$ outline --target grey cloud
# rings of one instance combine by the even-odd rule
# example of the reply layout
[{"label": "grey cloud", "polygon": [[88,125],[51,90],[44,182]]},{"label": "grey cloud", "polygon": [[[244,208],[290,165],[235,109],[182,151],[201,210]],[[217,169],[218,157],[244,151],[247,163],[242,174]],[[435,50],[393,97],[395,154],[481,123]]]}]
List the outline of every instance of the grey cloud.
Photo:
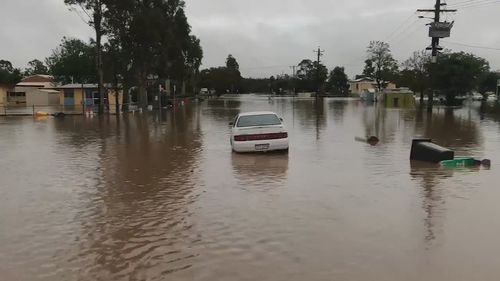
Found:
[{"label": "grey cloud", "polygon": [[[423,49],[430,44],[425,25],[426,20],[418,20],[414,12],[418,8],[432,8],[434,0],[417,1],[413,0],[265,0],[242,1],[238,0],[187,0],[187,13],[195,35],[200,36],[205,55],[202,67],[223,65],[228,54],[233,54],[239,61],[243,74],[254,77],[266,77],[284,72],[292,73],[288,66],[296,64],[303,58],[314,58],[313,49],[320,45],[326,51],[322,61],[330,68],[337,65],[344,65],[352,76],[362,70],[365,54],[365,48],[370,40],[388,40],[397,60],[405,60],[413,51]],[[50,50],[57,46],[63,35],[86,39],[92,36],[92,30],[82,22],[78,16],[64,5],[63,0],[1,0],[0,17],[0,57],[11,60],[15,65],[24,66],[32,58],[43,58],[50,54]],[[500,5],[464,10],[449,19],[455,19],[456,23],[451,38],[445,41],[500,48],[500,17],[495,16]],[[500,69],[500,51],[481,49],[443,43],[443,46],[457,51],[461,50],[470,51],[489,60],[493,68]],[[448,1],[451,5],[462,0]]]}]

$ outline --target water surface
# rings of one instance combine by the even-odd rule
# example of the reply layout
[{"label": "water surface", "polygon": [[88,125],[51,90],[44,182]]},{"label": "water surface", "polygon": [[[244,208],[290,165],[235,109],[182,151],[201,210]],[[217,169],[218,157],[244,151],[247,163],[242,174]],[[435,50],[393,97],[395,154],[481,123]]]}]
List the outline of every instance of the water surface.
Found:
[{"label": "water surface", "polygon": [[[0,271],[2,280],[273,280],[484,280],[498,280],[500,273],[500,220],[500,192],[497,162],[500,157],[500,126],[498,122],[478,114],[477,104],[458,109],[435,108],[431,113],[424,110],[386,109],[367,105],[355,100],[326,99],[318,104],[314,100],[288,98],[269,100],[264,96],[209,100],[161,113],[103,118],[68,117],[63,119],[0,118]],[[283,116],[290,133],[291,145],[289,154],[239,155],[230,151],[228,124],[239,111],[272,110]],[[427,164],[408,161],[412,137],[417,135],[431,137],[438,143],[456,150],[458,154],[493,159],[493,168],[446,170]],[[354,136],[377,135],[382,141],[375,147],[354,141]]]}]

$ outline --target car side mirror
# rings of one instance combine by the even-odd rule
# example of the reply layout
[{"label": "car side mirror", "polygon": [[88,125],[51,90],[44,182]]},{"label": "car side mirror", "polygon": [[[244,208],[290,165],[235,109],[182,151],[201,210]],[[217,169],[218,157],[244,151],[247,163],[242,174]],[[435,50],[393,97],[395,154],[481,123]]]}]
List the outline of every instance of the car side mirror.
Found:
[{"label": "car side mirror", "polygon": [[279,118],[282,123],[284,121],[283,118]]},{"label": "car side mirror", "polygon": [[234,124],[234,122],[229,122],[229,126],[233,126]]}]

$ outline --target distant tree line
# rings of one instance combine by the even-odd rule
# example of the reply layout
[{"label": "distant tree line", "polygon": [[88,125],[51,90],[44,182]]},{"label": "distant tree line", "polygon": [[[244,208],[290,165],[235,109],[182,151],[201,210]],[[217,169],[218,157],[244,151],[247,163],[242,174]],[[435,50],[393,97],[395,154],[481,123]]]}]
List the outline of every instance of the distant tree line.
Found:
[{"label": "distant tree line", "polygon": [[297,72],[295,77],[285,74],[273,76],[266,78],[243,78],[240,72],[238,63],[235,57],[229,55],[226,60],[226,65],[207,69],[201,70],[198,79],[199,88],[207,88],[213,90],[219,95],[227,93],[273,93],[280,94],[296,92],[315,92],[320,88],[339,95],[348,95],[348,78],[343,67],[336,67],[329,73],[327,68],[322,64],[318,64],[308,59],[302,60],[297,66]]}]

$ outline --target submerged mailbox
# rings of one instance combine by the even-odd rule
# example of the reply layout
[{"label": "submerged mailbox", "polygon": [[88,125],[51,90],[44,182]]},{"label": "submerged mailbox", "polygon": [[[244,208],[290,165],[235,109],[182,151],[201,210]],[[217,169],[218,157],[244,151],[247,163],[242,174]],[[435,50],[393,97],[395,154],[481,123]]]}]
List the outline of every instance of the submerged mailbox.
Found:
[{"label": "submerged mailbox", "polygon": [[427,162],[438,163],[445,160],[450,160],[454,159],[454,151],[440,146],[434,143],[429,139],[421,138],[423,139],[415,139],[412,141],[412,145],[410,159],[413,160],[425,161]]}]

